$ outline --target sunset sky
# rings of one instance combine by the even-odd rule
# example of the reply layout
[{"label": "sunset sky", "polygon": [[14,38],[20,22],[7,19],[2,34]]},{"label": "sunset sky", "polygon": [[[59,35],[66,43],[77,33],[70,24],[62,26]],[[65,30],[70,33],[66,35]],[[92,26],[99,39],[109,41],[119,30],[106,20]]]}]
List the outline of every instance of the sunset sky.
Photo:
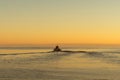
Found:
[{"label": "sunset sky", "polygon": [[0,0],[0,45],[17,44],[120,44],[120,0]]}]

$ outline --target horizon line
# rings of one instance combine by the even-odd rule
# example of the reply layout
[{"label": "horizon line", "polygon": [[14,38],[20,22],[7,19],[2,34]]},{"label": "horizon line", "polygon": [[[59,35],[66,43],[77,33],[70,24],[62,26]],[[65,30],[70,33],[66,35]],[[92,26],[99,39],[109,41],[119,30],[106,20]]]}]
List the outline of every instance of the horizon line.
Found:
[{"label": "horizon line", "polygon": [[120,44],[88,44],[82,43],[84,44],[80,43],[60,43],[56,44],[58,43],[54,44],[56,43],[52,44],[53,43],[49,44],[0,44],[0,47],[5,46],[52,46],[56,45],[69,46],[73,46],[71,45],[76,46],[86,46],[84,45],[89,46],[120,46]]}]

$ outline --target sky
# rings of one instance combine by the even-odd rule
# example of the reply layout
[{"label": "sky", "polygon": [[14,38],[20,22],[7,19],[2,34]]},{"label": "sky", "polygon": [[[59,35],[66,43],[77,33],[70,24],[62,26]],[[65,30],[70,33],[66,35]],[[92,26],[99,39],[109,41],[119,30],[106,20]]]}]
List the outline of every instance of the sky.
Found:
[{"label": "sky", "polygon": [[120,0],[0,0],[0,45],[7,45],[24,44],[52,44],[120,44]]}]

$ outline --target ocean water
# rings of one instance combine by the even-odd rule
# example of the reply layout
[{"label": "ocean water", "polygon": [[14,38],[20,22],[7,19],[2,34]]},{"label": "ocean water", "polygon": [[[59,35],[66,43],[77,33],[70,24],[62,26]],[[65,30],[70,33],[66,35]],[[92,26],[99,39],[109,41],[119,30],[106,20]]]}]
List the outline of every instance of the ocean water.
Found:
[{"label": "ocean water", "polygon": [[[75,47],[63,48],[63,50],[71,51],[73,52],[49,52],[52,51],[52,48],[45,48],[33,47],[1,47],[0,50],[0,80],[120,80],[120,48],[118,47],[113,47],[115,48],[109,47],[104,47],[106,48],[99,47],[101,48],[95,47]],[[84,52],[78,52],[80,51],[86,51]]]}]

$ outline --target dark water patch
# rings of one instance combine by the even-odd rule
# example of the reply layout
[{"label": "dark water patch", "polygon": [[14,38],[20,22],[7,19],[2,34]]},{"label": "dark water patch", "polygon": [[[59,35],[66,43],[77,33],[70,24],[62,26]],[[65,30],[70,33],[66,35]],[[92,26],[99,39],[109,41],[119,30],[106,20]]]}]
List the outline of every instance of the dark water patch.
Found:
[{"label": "dark water patch", "polygon": [[38,54],[45,53],[43,54],[48,53],[54,54],[55,52],[56,54],[59,53],[59,55],[65,55],[61,53],[65,53],[66,56],[66,54],[79,53],[88,53],[85,51],[62,51],[58,52],[50,51],[47,52],[32,52],[20,53],[10,53],[8,54],[0,53],[0,57],[1,56],[14,55],[21,55],[34,54]]},{"label": "dark water patch", "polygon": [[[119,64],[120,62],[120,57],[118,56],[113,55],[115,54],[109,54],[111,53],[107,54],[102,52],[98,52],[90,51],[92,52],[86,51],[65,51],[55,52],[52,51],[48,52],[36,52],[22,53],[18,53],[4,54],[0,54],[1,57],[8,56],[15,58],[13,57],[21,55],[19,56],[21,56],[19,59],[19,57],[14,60],[15,59],[9,59],[9,61],[3,58],[3,60],[1,61],[12,63],[26,63],[24,64],[34,62],[46,63],[55,62],[65,58],[72,55],[77,54],[81,54],[79,55],[84,58],[87,57],[92,59],[96,59],[109,63],[115,63]],[[27,55],[31,57],[24,57],[25,58],[21,57],[26,55],[27,56]],[[35,54],[36,55],[34,55],[31,54]],[[42,56],[40,55],[43,54]],[[33,55],[32,56],[31,56],[29,55]],[[82,52],[82,56],[81,55]]]},{"label": "dark water patch", "polygon": [[87,58],[95,59],[103,61],[107,63],[114,63],[119,64],[120,62],[120,56],[116,56],[114,52],[114,54],[109,53],[105,54],[107,53],[97,52],[88,52],[88,53],[83,56],[85,57],[89,57]]},{"label": "dark water patch", "polygon": [[104,55],[100,52],[87,52],[87,55],[93,57],[103,57]]},{"label": "dark water patch", "polygon": [[[34,63],[45,64],[46,62],[46,64],[51,62],[55,62],[64,58],[68,56],[72,55],[72,53],[60,52],[51,52],[43,53],[40,52],[36,53],[28,53],[14,54],[2,54],[0,55],[4,57],[0,60],[1,63],[7,63],[22,64],[29,64]],[[12,58],[11,59],[7,59],[5,56]],[[35,54],[36,55],[31,55],[31,54]],[[29,57],[24,57],[24,56],[28,56]]]},{"label": "dark water patch", "polygon": [[60,51],[62,52],[73,53],[87,53],[87,51]]},{"label": "dark water patch", "polygon": [[55,62],[62,59],[71,55],[70,53],[61,53],[55,52],[57,53],[51,53],[41,56],[37,55],[39,56],[32,57],[27,59],[22,60],[28,62],[33,62],[46,63]]},{"label": "dark water patch", "polygon": [[[4,56],[17,55],[23,55],[36,54],[40,54],[44,53],[45,54],[47,52],[27,52],[25,53],[10,53],[8,54],[0,53],[0,56]],[[47,53],[49,53],[48,51]]]}]

